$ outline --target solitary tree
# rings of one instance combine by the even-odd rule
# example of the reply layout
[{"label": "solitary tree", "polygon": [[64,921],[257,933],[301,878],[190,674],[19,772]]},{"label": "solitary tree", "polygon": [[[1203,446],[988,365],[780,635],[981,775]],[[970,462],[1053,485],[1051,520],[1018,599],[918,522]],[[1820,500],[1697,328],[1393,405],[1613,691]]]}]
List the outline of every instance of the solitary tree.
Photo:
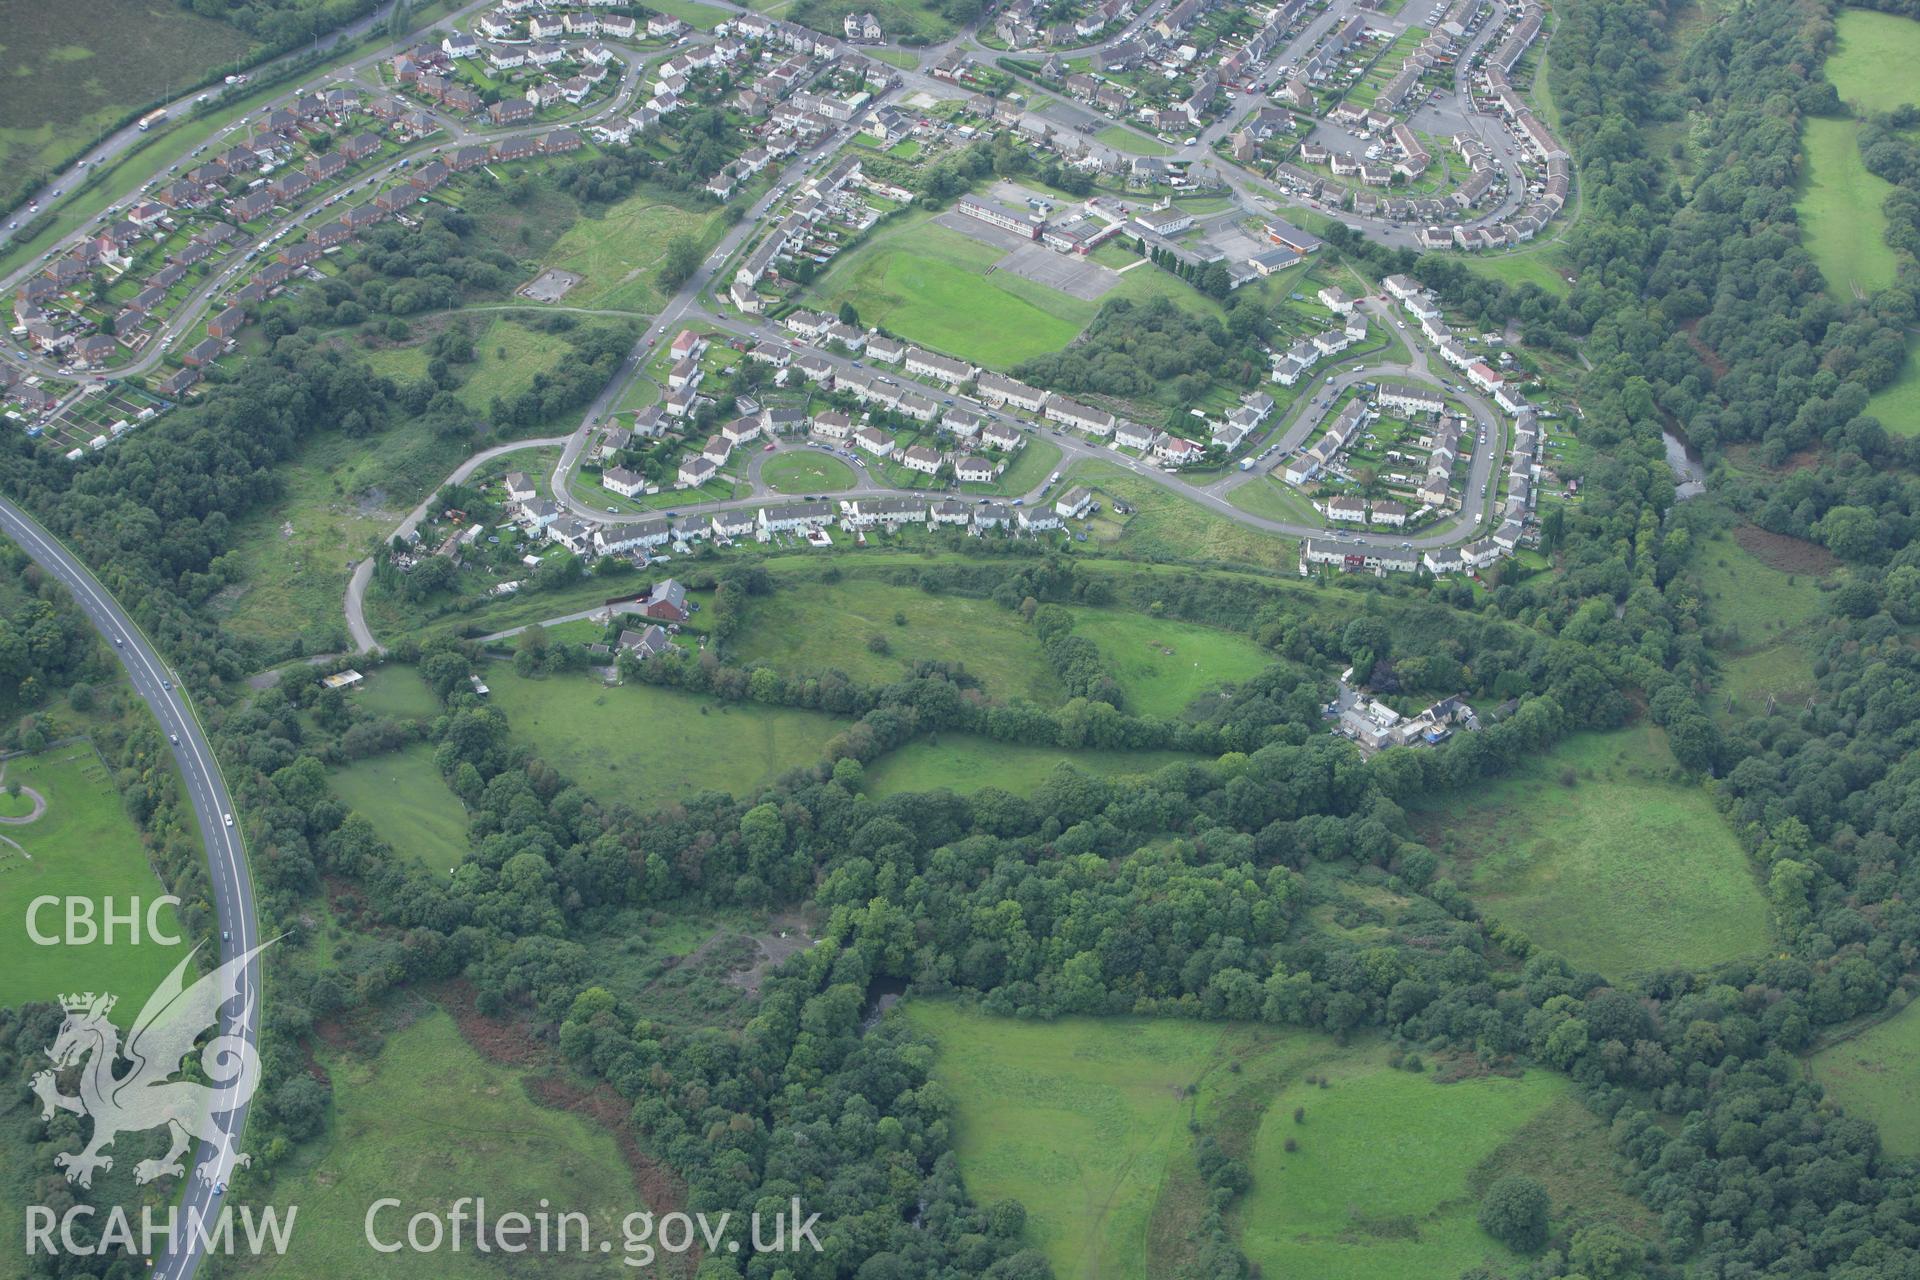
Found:
[{"label": "solitary tree", "polygon": [[1522,1175],[1512,1175],[1499,1180],[1490,1188],[1482,1204],[1479,1216],[1480,1225],[1497,1240],[1520,1252],[1534,1252],[1545,1243],[1548,1228],[1549,1198],[1544,1186],[1536,1179]]}]

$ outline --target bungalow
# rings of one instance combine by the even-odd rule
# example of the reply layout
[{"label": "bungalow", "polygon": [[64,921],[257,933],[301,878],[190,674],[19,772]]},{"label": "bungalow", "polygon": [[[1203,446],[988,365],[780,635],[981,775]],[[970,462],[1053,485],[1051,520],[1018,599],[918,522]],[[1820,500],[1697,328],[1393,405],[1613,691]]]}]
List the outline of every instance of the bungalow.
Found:
[{"label": "bungalow", "polygon": [[623,655],[631,655],[637,660],[642,661],[665,653],[673,647],[670,635],[659,625],[650,625],[638,632],[628,629],[622,629],[616,645],[618,652]]}]

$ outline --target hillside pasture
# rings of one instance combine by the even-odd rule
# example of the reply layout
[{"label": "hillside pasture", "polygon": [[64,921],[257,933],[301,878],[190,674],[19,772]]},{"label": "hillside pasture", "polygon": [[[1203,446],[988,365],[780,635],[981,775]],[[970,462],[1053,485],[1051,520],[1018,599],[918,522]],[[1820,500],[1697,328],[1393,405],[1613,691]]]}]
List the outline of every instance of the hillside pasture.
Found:
[{"label": "hillside pasture", "polygon": [[[1392,1069],[1381,1047],[1330,1058],[1319,1065],[1326,1089],[1299,1078],[1288,1083],[1268,1103],[1251,1154],[1253,1185],[1239,1211],[1243,1250],[1269,1276],[1312,1276],[1319,1280],[1425,1280],[1487,1264],[1502,1273],[1519,1259],[1477,1226],[1473,1173],[1571,1088],[1568,1080],[1538,1068],[1518,1077],[1483,1075],[1441,1085],[1433,1075]],[[1295,1107],[1305,1108],[1303,1123],[1292,1119]]]},{"label": "hillside pasture", "polygon": [[787,770],[823,760],[827,743],[847,726],[845,722],[821,713],[755,704],[738,704],[641,684],[607,687],[581,674],[524,679],[502,662],[484,672],[493,703],[504,712],[515,735],[533,746],[538,755],[603,803],[625,803],[642,811],[703,790],[717,790],[744,797]]},{"label": "hillside pasture", "polygon": [[1768,940],[1767,906],[1758,881],[1737,841],[1703,789],[1670,779],[1673,758],[1660,729],[1644,727],[1578,735],[1518,771],[1467,790],[1428,797],[1411,808],[1420,836],[1451,863],[1455,877],[1492,919],[1524,931],[1535,943],[1559,953],[1576,966],[1616,977],[1665,967],[1701,968],[1764,950]]},{"label": "hillside pasture", "polygon": [[1826,1088],[1829,1099],[1840,1104],[1851,1115],[1869,1119],[1878,1126],[1886,1152],[1897,1158],[1920,1158],[1920,1066],[1920,1003],[1910,1003],[1903,1010],[1815,1054],[1809,1063],[1813,1075]]},{"label": "hillside pasture", "polygon": [[864,790],[875,796],[946,789],[965,794],[991,786],[1019,795],[1031,795],[1059,765],[1067,765],[1084,772],[1108,777],[1151,773],[1167,764],[1197,759],[1184,753],[1169,751],[1128,751],[1040,747],[1007,743],[968,734],[947,733],[911,743],[880,758],[866,769]]},{"label": "hillside pasture", "polygon": [[[370,1052],[323,1046],[318,1063],[333,1081],[333,1103],[325,1136],[302,1145],[274,1171],[271,1203],[299,1206],[297,1246],[283,1255],[235,1259],[234,1274],[288,1280],[365,1274],[370,1253],[365,1223],[373,1202],[389,1196],[403,1203],[373,1220],[379,1239],[404,1240],[408,1216],[430,1207],[442,1212],[460,1198],[484,1193],[490,1218],[508,1212],[538,1213],[543,1202],[587,1215],[594,1239],[620,1240],[620,1219],[644,1205],[614,1136],[582,1116],[541,1105],[525,1071],[486,1060],[465,1040],[447,1012],[409,1003],[387,1016],[404,1025],[387,1027]],[[380,1258],[380,1274],[425,1280],[474,1280],[499,1274],[498,1265],[473,1249],[470,1223],[465,1249],[424,1252],[406,1249]],[[606,1255],[578,1250],[531,1252],[514,1266],[515,1273],[539,1277],[605,1276],[609,1270]]]},{"label": "hillside pasture", "polygon": [[1796,206],[1803,231],[1803,242],[1822,272],[1834,297],[1844,300],[1877,292],[1893,282],[1898,260],[1885,238],[1889,223],[1882,207],[1895,188],[1890,183],[1866,169],[1858,144],[1859,123],[1849,119],[1810,117],[1804,121],[1803,156],[1805,161],[1802,189]]},{"label": "hillside pasture", "polygon": [[1272,657],[1247,637],[1221,629],[1116,610],[1076,609],[1074,633],[1095,643],[1108,668],[1125,691],[1129,709],[1142,715],[1176,717],[1199,695],[1259,673],[1274,662]]},{"label": "hillside pasture", "polygon": [[[836,668],[860,682],[883,683],[904,677],[911,662],[925,659],[961,664],[992,694],[1005,698],[1020,696],[1047,703],[1058,702],[1063,695],[1031,629],[1019,615],[988,600],[926,593],[915,587],[851,577],[835,583],[793,583],[754,601],[733,645],[741,662],[765,662],[789,674],[813,674]],[[876,635],[886,641],[886,652],[876,652],[868,643]]]},{"label": "hillside pasture", "polygon": [[343,803],[366,818],[399,858],[436,870],[449,869],[464,859],[468,845],[469,820],[464,806],[434,766],[432,745],[418,743],[399,751],[366,758],[332,772],[328,781]]},{"label": "hillside pasture", "polygon": [[1901,105],[1920,103],[1920,79],[1916,79],[1916,69],[1920,67],[1920,21],[1897,14],[1843,6],[1834,15],[1835,42],[1823,68],[1842,100],[1867,113],[1888,112]]}]

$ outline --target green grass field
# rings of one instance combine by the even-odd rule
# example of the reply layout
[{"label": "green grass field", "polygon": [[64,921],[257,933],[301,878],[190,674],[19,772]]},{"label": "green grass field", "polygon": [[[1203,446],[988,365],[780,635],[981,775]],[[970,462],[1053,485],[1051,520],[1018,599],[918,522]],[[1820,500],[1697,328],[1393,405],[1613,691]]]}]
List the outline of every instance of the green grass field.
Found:
[{"label": "green grass field", "polygon": [[1235,508],[1260,517],[1314,526],[1324,525],[1325,521],[1306,496],[1297,489],[1270,475],[1255,475],[1253,478],[1227,491],[1226,498]]},{"label": "green grass field", "polygon": [[[527,388],[535,374],[550,371],[571,348],[564,336],[528,328],[506,315],[480,313],[468,318],[475,358],[471,364],[454,368],[462,379],[454,394],[475,412],[486,413],[494,396],[511,396]],[[378,348],[362,354],[374,371],[404,382],[427,377],[428,352],[423,341],[403,346]]]},{"label": "green grass field", "polygon": [[1108,125],[1094,134],[1095,140],[1118,151],[1145,156],[1165,156],[1173,154],[1173,149],[1154,139],[1134,130],[1115,125]]},{"label": "green grass field", "polygon": [[1810,117],[1804,122],[1805,183],[1796,207],[1804,230],[1804,241],[1836,297],[1844,299],[1880,290],[1893,282],[1898,260],[1885,238],[1887,222],[1882,206],[1893,190],[1892,184],[1865,169],[1858,147],[1858,124],[1852,120]]},{"label": "green grass field", "polygon": [[1110,776],[1151,772],[1167,764],[1194,759],[1182,752],[1078,750],[1010,744],[966,734],[947,733],[934,740],[919,740],[882,757],[867,768],[865,790],[876,796],[943,789],[966,793],[993,786],[1022,796],[1036,791],[1058,764],[1068,764],[1087,773]]},{"label": "green grass field", "polygon": [[[169,947],[146,937],[146,905],[166,891],[148,862],[142,836],[127,813],[108,770],[89,742],[81,741],[6,762],[2,779],[39,793],[47,803],[42,817],[29,823],[0,825],[0,918],[8,922],[0,934],[0,1008],[80,990],[111,991],[120,998],[112,1017],[123,1026],[131,1022],[154,987],[191,947],[190,939]],[[124,913],[137,898],[141,917],[139,946],[117,933],[112,946],[98,936],[90,944],[35,945],[27,930],[29,903],[42,896],[91,899],[96,923],[104,923],[105,900],[111,898],[116,911]],[[63,907],[40,910],[34,922],[43,935],[65,936]],[[181,924],[171,908],[164,908],[157,917],[166,933],[181,935]]]},{"label": "green grass field", "polygon": [[1492,916],[1580,966],[1615,976],[1662,967],[1702,967],[1762,950],[1768,942],[1767,909],[1762,891],[1737,842],[1703,790],[1666,780],[1673,763],[1663,732],[1644,726],[1607,733],[1580,734],[1512,775],[1410,806],[1423,838],[1457,866],[1456,878]]},{"label": "green grass field", "polygon": [[501,708],[518,738],[531,744],[541,757],[604,803],[624,802],[638,809],[651,808],[707,788],[745,796],[784,771],[823,760],[827,743],[847,725],[825,714],[768,706],[736,704],[639,684],[609,688],[579,674],[528,680],[514,675],[506,664],[497,664],[485,672],[494,704]]},{"label": "green grass field", "polygon": [[[467,1043],[447,1013],[408,1006],[420,1019],[387,1034],[375,1058],[322,1048],[321,1064],[333,1079],[334,1099],[328,1132],[279,1167],[266,1200],[279,1206],[298,1204],[297,1245],[282,1256],[251,1260],[237,1250],[236,1274],[289,1280],[365,1273],[372,1254],[365,1233],[365,1219],[374,1201],[391,1196],[404,1204],[374,1219],[381,1240],[403,1239],[408,1217],[425,1208],[444,1214],[458,1198],[485,1194],[490,1217],[510,1211],[537,1213],[543,1197],[554,1207],[587,1213],[594,1239],[620,1240],[620,1219],[644,1205],[612,1134],[583,1116],[542,1106],[530,1092],[524,1073],[488,1061]],[[473,1250],[470,1224],[465,1249],[425,1253],[406,1250],[379,1258],[381,1274],[446,1280],[497,1275],[498,1264]],[[534,1252],[516,1262],[515,1272],[539,1276],[603,1276],[609,1272],[605,1254]]]},{"label": "green grass field", "polygon": [[[168,0],[89,0],[82,10],[56,4],[9,4],[0,43],[6,51],[6,74],[0,77],[0,208],[52,173],[68,165],[126,113],[180,89],[213,68],[244,58],[253,42],[233,25],[201,16]],[[139,32],[137,40],[113,39],[116,33]]]},{"label": "green grass field", "polygon": [[1910,436],[1920,435],[1920,337],[1909,341],[1906,360],[1895,382],[1877,392],[1870,398],[1866,412],[1876,417],[1887,431],[1895,435]]},{"label": "green grass field", "polygon": [[1176,717],[1196,697],[1223,684],[1248,679],[1273,663],[1272,657],[1247,637],[1215,628],[1115,610],[1076,609],[1074,633],[1094,642],[1127,696],[1130,709],[1142,715]]},{"label": "green grass field", "polygon": [[1895,14],[1855,8],[1842,8],[1834,14],[1835,42],[1824,69],[1842,99],[1868,112],[1885,112],[1904,104],[1920,102],[1920,80],[1916,80],[1916,67],[1920,65],[1920,22]]},{"label": "green grass field", "polygon": [[1091,485],[1110,498],[1122,498],[1135,508],[1131,516],[1113,516],[1111,509],[1093,521],[1093,538],[1126,553],[1152,559],[1208,560],[1292,573],[1298,568],[1298,546],[1294,540],[1253,529],[1211,511],[1117,465],[1102,461],[1081,461],[1069,470],[1069,480]]},{"label": "green grass field", "polygon": [[911,213],[840,259],[807,291],[806,302],[832,314],[844,302],[853,302],[864,324],[883,326],[903,338],[1005,371],[1026,359],[1062,348],[1086,328],[1106,299],[1168,297],[1190,309],[1218,315],[1218,306],[1165,272],[1145,269],[1130,271],[1099,301],[1084,300],[1009,272],[991,270],[1005,254],[1001,249],[932,222],[928,216]]},{"label": "green grass field", "polygon": [[440,701],[413,667],[395,663],[381,667],[367,674],[365,680],[349,695],[353,702],[371,714],[397,719],[432,720],[444,711]]},{"label": "green grass field", "polygon": [[1756,715],[1764,712],[1768,696],[1785,706],[1802,706],[1815,690],[1814,653],[1804,637],[1789,637],[1773,645],[1723,660],[1720,690],[1723,700],[1731,699],[1733,712],[1742,715]]},{"label": "green grass field", "polygon": [[[1331,1084],[1326,1090],[1295,1078],[1271,1100],[1253,1146],[1253,1185],[1240,1211],[1243,1247],[1249,1259],[1274,1276],[1312,1276],[1319,1280],[1413,1280],[1456,1275],[1483,1262],[1505,1268],[1518,1258],[1479,1228],[1471,1175],[1538,1115],[1568,1094],[1566,1078],[1536,1069],[1519,1078],[1484,1076],[1441,1085],[1433,1076],[1389,1068],[1379,1047],[1320,1063]],[[1307,1109],[1304,1124],[1291,1118],[1296,1105]],[[1283,1150],[1289,1137],[1299,1145],[1294,1153]]]},{"label": "green grass field", "polygon": [[583,216],[564,232],[540,261],[543,268],[558,267],[585,277],[567,293],[558,305],[631,311],[651,315],[666,301],[655,277],[672,238],[689,234],[708,252],[727,226],[725,213],[714,209],[685,209],[658,190],[645,190],[609,207],[600,217]]},{"label": "green grass field", "polygon": [[[909,1000],[896,1015],[936,1041],[935,1076],[952,1097],[956,1150],[969,1191],[978,1203],[1012,1196],[1027,1208],[1027,1240],[1045,1252],[1061,1280],[1174,1275],[1183,1238],[1197,1223],[1205,1198],[1193,1170],[1191,1121],[1245,1156],[1255,1183],[1231,1216],[1247,1255],[1269,1276],[1395,1280],[1457,1275],[1484,1259],[1509,1267],[1515,1257],[1478,1229],[1478,1195],[1498,1176],[1517,1171],[1541,1178],[1552,1195],[1556,1228],[1603,1217],[1648,1233],[1650,1216],[1611,1176],[1606,1128],[1574,1098],[1566,1079],[1538,1070],[1519,1078],[1480,1076],[1449,1083],[1387,1066],[1387,1046],[1370,1040],[1343,1047],[1326,1035],[1254,1025],[1134,1018],[1065,1018],[1043,1023],[991,1017],[947,1001]],[[1322,1073],[1332,1081],[1326,1090],[1306,1082]],[[1306,1108],[1305,1124],[1292,1122],[1294,1106]]]},{"label": "green grass field", "polygon": [[335,433],[316,436],[276,472],[287,487],[283,496],[236,524],[232,544],[242,570],[241,582],[218,595],[210,609],[221,625],[243,639],[280,643],[293,636],[305,636],[311,652],[345,647],[345,629],[342,603],[352,561],[362,558],[377,541],[390,535],[406,511],[445,477],[467,452],[461,443],[437,438],[422,422],[403,417],[381,435],[355,438]]},{"label": "green grass field", "polygon": [[1826,1088],[1829,1098],[1841,1104],[1850,1114],[1870,1119],[1879,1127],[1886,1152],[1901,1159],[1920,1156],[1920,1052],[1920,1004],[1909,1004],[1905,1009],[1850,1038],[1821,1050],[1810,1059],[1811,1072]]},{"label": "green grass field", "polygon": [[1476,274],[1514,286],[1531,282],[1555,297],[1564,297],[1570,290],[1570,285],[1555,265],[1554,244],[1548,243],[1509,253],[1468,255],[1466,265]]},{"label": "green grass field", "polygon": [[469,821],[462,801],[452,792],[433,763],[433,746],[422,742],[398,751],[369,757],[332,772],[329,781],[343,803],[366,817],[400,857],[434,869],[450,868],[464,859],[467,850]]},{"label": "green grass field", "polygon": [[1823,609],[1818,581],[1836,562],[1821,547],[1743,527],[1738,534],[1720,534],[1703,545],[1694,559],[1699,583],[1713,622],[1738,629],[1734,651],[1749,651],[1790,635],[1817,618]]},{"label": "green grass field", "polygon": [[[941,595],[870,579],[849,577],[837,583],[792,584],[755,601],[733,644],[742,662],[764,661],[788,673],[815,673],[835,667],[858,681],[880,683],[903,677],[911,660],[932,659],[963,664],[993,695],[1004,698],[1022,696],[1046,703],[1059,702],[1062,693],[1029,626],[1016,614],[987,600]],[[888,653],[871,652],[868,639],[877,634],[886,638]],[[895,624],[895,613],[905,614],[906,626]]]},{"label": "green grass field", "polygon": [[1193,1142],[1185,1125],[1192,1110],[1182,1091],[1224,1065],[1228,1046],[1246,1032],[1223,1024],[1128,1018],[1069,1018],[1043,1023],[989,1017],[946,1002],[909,1001],[902,1009],[914,1028],[937,1040],[936,1075],[953,1100],[955,1145],[968,1189],[978,1203],[1012,1196],[1026,1206],[1028,1240],[1045,1253],[1061,1280],[1143,1280],[1153,1274],[1148,1256],[1149,1228],[1163,1183]]},{"label": "green grass field", "polygon": [[857,481],[852,468],[840,459],[815,451],[793,451],[776,455],[763,466],[760,479],[770,488],[777,492],[791,494],[839,492],[852,488]]}]

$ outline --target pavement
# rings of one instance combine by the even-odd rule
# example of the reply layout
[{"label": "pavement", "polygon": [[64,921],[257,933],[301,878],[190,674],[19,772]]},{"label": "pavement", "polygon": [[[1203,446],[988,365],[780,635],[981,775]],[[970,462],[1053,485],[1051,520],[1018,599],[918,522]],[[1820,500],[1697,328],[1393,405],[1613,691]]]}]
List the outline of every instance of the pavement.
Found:
[{"label": "pavement", "polygon": [[[147,703],[168,739],[197,821],[208,859],[210,895],[221,936],[217,953],[222,962],[253,950],[259,943],[253,892],[240,828],[229,821],[234,808],[216,758],[185,695],[150,642],[83,563],[26,512],[0,498],[0,530],[68,589],[124,667],[135,692]],[[209,1224],[217,1218],[231,1168],[213,1168],[209,1179],[199,1176],[201,1166],[219,1158],[213,1146],[201,1142],[183,1182],[180,1222],[188,1222],[196,1212]],[[241,1036],[258,1051],[262,996],[260,961],[255,956],[241,973],[239,1006],[221,1010],[220,1035]],[[203,1243],[184,1231],[181,1247],[156,1259],[151,1274],[159,1280],[189,1280],[199,1265]],[[239,1144],[250,1107],[247,1103],[215,1118],[231,1149]]]}]

